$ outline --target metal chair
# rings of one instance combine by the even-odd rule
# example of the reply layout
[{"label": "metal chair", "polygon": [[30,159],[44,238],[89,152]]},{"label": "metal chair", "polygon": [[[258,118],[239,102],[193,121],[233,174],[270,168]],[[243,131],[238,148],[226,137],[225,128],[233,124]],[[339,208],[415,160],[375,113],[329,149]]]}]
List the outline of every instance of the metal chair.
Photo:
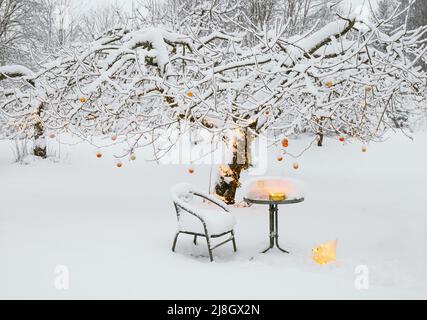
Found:
[{"label": "metal chair", "polygon": [[[173,242],[172,251],[175,252],[178,237],[180,233],[194,235],[194,244],[197,244],[197,237],[200,236],[206,238],[210,261],[214,261],[212,251],[222,245],[232,241],[234,252],[237,250],[233,228],[236,223],[234,216],[230,214],[228,208],[222,203],[214,197],[199,191],[189,184],[182,183],[174,186],[171,191],[177,216],[178,225],[178,229]],[[223,210],[207,210],[194,207],[190,202],[193,200],[193,195],[202,198],[214,204]],[[211,245],[211,238],[216,238],[230,234],[229,238],[214,246]]]}]

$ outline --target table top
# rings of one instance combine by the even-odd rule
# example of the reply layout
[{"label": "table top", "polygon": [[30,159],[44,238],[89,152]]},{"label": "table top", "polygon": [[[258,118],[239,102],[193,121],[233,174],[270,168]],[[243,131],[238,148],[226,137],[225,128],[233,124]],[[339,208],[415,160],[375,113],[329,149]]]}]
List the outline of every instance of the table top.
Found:
[{"label": "table top", "polygon": [[287,204],[298,203],[304,201],[304,197],[300,198],[284,199],[286,200],[277,201],[264,199],[252,199],[244,197],[244,201],[249,203],[258,204]]}]

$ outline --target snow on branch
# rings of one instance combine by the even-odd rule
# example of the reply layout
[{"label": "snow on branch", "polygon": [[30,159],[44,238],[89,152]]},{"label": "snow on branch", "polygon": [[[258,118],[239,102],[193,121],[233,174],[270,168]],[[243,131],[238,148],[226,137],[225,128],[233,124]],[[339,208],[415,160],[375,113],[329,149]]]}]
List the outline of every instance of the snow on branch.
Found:
[{"label": "snow on branch", "polygon": [[[114,134],[128,137],[129,152],[140,146],[159,142],[163,151],[176,142],[174,134],[202,128],[220,136],[230,129],[247,128],[257,135],[264,135],[268,138],[306,132],[322,137],[327,134],[347,135],[365,141],[376,139],[387,129],[404,125],[409,112],[407,106],[418,100],[425,92],[426,75],[415,63],[425,55],[427,27],[395,33],[372,23],[355,17],[338,17],[336,21],[307,34],[286,37],[282,29],[271,29],[255,35],[260,42],[251,47],[246,45],[239,33],[205,29],[202,35],[189,31],[187,35],[162,28],[151,27],[133,31],[116,29],[84,47],[73,52],[66,52],[57,60],[47,64],[34,76],[35,86],[31,93],[35,100],[44,102],[43,112],[40,116],[46,127],[73,131],[87,137],[98,134]],[[2,107],[5,112],[14,113],[10,105]],[[22,110],[28,107],[21,98]]]},{"label": "snow on branch", "polygon": [[20,65],[8,65],[6,66],[0,66],[0,81],[10,78],[22,78],[29,81],[34,77],[34,73],[31,70],[24,66]]}]

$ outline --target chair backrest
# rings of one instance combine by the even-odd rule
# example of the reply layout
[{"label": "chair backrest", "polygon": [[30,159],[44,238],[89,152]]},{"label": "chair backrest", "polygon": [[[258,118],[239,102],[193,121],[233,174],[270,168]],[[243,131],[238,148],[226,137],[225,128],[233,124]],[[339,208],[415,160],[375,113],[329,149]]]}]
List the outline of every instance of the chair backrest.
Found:
[{"label": "chair backrest", "polygon": [[180,217],[180,211],[183,210],[192,213],[196,212],[195,211],[192,206],[191,203],[194,198],[194,188],[191,184],[185,183],[180,183],[172,186],[171,193],[172,197],[175,207],[178,221]]},{"label": "chair backrest", "polygon": [[225,211],[229,211],[225,204],[220,201],[213,196],[212,196],[200,191],[190,184],[186,183],[180,183],[173,186],[171,190],[171,193],[176,210],[178,221],[179,219],[181,209],[188,212],[193,215],[198,216],[197,212],[197,208],[192,205],[191,203],[194,197],[195,196],[200,197],[208,201],[213,203]]},{"label": "chair backrest", "polygon": [[187,183],[180,183],[175,185],[174,185],[171,190],[171,194],[174,202],[178,204],[187,204],[191,202],[193,200],[194,196],[194,190],[193,186]]}]

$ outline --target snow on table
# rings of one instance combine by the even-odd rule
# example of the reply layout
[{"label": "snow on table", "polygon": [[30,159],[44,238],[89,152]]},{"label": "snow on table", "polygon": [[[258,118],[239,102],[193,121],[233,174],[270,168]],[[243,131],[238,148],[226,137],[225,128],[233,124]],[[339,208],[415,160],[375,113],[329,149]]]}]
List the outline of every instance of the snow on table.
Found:
[{"label": "snow on table", "polygon": [[244,190],[245,198],[249,199],[258,200],[269,200],[271,194],[284,194],[286,199],[296,199],[304,197],[304,186],[303,182],[298,180],[289,178],[281,177],[262,177],[260,178],[255,178],[248,181],[244,184]]}]

